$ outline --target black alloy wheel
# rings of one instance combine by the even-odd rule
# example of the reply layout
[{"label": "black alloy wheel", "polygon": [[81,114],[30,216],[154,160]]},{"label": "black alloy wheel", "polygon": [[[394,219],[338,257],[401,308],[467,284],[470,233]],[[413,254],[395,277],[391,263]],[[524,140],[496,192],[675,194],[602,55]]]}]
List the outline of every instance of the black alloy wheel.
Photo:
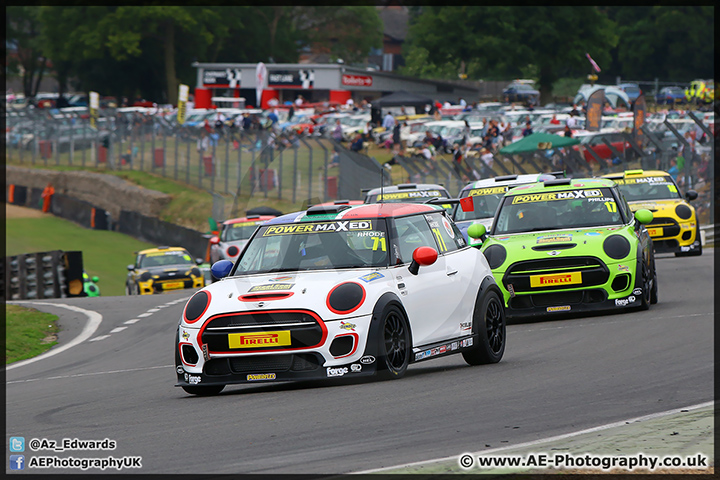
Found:
[{"label": "black alloy wheel", "polygon": [[400,378],[404,375],[409,363],[411,350],[409,328],[406,320],[402,312],[397,306],[392,305],[387,309],[383,319],[382,336],[381,340],[380,351],[383,358],[382,368],[383,376],[387,378]]}]

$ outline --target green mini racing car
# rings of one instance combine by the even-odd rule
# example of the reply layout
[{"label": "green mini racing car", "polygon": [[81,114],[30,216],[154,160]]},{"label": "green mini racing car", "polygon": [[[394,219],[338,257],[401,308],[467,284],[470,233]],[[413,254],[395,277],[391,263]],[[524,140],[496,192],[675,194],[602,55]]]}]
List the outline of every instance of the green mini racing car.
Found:
[{"label": "green mini racing car", "polygon": [[647,210],[632,211],[614,182],[606,179],[571,179],[567,178],[540,182],[511,189],[504,196],[491,231],[487,234],[483,224],[472,225],[468,230],[468,236],[482,240],[481,248],[503,293],[508,318],[527,317],[557,313],[635,307],[645,309],[658,301],[656,269],[651,239],[644,225],[652,221],[652,213]]}]

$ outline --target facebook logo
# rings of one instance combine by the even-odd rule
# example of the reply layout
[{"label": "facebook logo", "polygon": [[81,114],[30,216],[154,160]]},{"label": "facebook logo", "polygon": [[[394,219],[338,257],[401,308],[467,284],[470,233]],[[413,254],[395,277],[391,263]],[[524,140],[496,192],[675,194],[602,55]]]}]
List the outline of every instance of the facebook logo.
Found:
[{"label": "facebook logo", "polygon": [[10,469],[13,470],[23,470],[24,468],[25,460],[24,455],[11,455],[10,458]]},{"label": "facebook logo", "polygon": [[24,452],[25,446],[25,441],[24,437],[11,437],[10,439],[10,443],[9,448],[11,452]]}]

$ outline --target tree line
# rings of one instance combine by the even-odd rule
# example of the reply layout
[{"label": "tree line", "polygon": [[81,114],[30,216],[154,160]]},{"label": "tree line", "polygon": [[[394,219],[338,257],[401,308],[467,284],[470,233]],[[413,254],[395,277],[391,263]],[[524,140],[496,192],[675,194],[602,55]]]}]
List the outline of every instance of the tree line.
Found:
[{"label": "tree line", "polygon": [[[363,62],[373,48],[382,47],[383,26],[375,6],[291,6],[287,5],[169,6],[151,3],[141,6],[78,5],[74,6],[6,6],[6,43],[13,52],[6,52],[6,74],[21,76],[25,96],[34,96],[44,75],[53,75],[58,81],[61,93],[71,90],[83,91],[94,90],[115,96],[140,97],[175,104],[179,82],[194,85],[196,73],[193,62],[273,63],[296,63],[303,52],[327,53],[333,61],[342,58],[346,63]],[[714,6],[410,6],[409,31],[403,47],[404,64],[398,73],[423,78],[444,79],[497,80],[520,77],[536,79],[543,102],[548,101],[557,79],[592,73],[586,52],[601,66],[600,82],[614,83],[614,77],[684,82],[714,76]]]}]

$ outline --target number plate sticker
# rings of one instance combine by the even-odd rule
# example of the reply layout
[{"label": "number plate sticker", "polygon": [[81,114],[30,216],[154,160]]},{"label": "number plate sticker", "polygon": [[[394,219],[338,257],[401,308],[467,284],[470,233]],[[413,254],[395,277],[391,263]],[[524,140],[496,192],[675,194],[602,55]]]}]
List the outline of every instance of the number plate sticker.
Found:
[{"label": "number plate sticker", "polygon": [[180,289],[184,288],[184,282],[168,282],[163,284],[163,289],[165,290]]},{"label": "number plate sticker", "polygon": [[532,288],[538,288],[558,286],[577,284],[581,284],[582,282],[581,272],[573,272],[571,273],[550,274],[542,275],[536,275],[530,276],[530,284]]},{"label": "number plate sticker", "polygon": [[661,227],[656,227],[654,228],[648,228],[647,230],[650,236],[653,237],[661,237],[663,234],[663,228]]},{"label": "number plate sticker", "polygon": [[230,349],[245,348],[262,348],[284,346],[291,346],[291,336],[290,331],[270,331],[268,332],[238,333],[228,334],[228,345]]}]

